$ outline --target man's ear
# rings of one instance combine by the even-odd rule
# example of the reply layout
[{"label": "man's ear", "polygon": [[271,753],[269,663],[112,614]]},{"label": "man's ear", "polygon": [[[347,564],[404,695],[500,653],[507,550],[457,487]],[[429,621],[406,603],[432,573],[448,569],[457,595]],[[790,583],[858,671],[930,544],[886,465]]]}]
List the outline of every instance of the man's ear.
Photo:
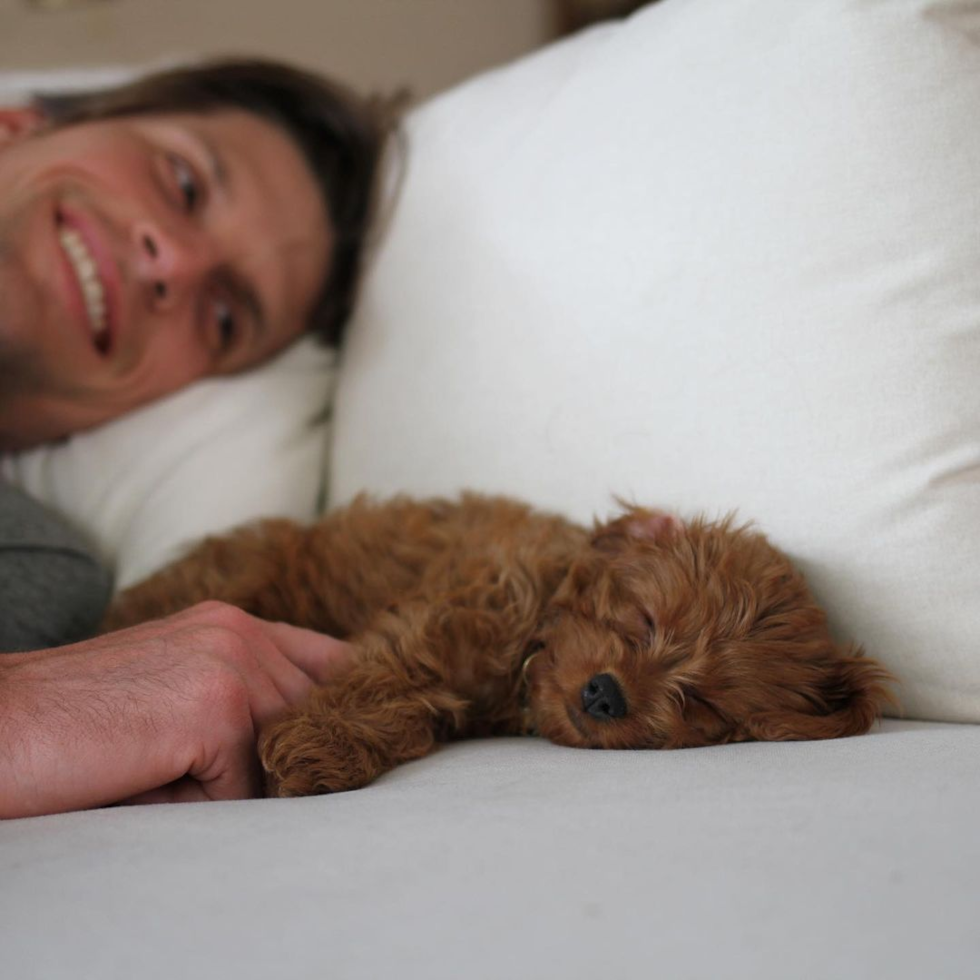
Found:
[{"label": "man's ear", "polygon": [[37,110],[30,107],[0,107],[0,148],[28,135],[38,129],[43,124],[43,115]]}]

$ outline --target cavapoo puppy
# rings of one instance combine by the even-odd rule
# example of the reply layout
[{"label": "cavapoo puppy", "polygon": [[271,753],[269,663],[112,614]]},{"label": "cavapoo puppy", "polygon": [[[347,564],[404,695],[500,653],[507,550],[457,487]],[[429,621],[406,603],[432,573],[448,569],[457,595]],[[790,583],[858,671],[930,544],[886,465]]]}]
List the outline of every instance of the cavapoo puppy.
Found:
[{"label": "cavapoo puppy", "polygon": [[800,573],[763,536],[725,521],[685,523],[662,512],[635,508],[590,530],[508,499],[465,495],[459,501],[395,499],[382,505],[362,498],[309,527],[274,519],[205,541],[187,557],[119,596],[104,626],[112,630],[176,611],[204,599],[220,599],[261,617],[312,628],[356,643],[357,659],[339,681],[315,689],[306,703],[262,732],[259,749],[271,793],[293,796],[359,788],[400,763],[426,755],[439,741],[474,736],[536,732],[562,745],[597,748],[679,748],[748,740],[824,739],[864,733],[889,699],[889,674],[855,648],[838,648]]}]

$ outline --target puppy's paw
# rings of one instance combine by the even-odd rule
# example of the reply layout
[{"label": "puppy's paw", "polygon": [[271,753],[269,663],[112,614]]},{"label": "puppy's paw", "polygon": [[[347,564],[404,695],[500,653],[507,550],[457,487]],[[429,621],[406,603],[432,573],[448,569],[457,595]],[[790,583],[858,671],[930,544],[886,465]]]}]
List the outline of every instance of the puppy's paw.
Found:
[{"label": "puppy's paw", "polygon": [[268,728],[260,739],[259,756],[266,774],[266,792],[268,796],[289,797],[316,795],[358,788],[374,779],[365,747],[355,744],[343,727],[320,717],[314,721],[304,714],[284,718]]}]

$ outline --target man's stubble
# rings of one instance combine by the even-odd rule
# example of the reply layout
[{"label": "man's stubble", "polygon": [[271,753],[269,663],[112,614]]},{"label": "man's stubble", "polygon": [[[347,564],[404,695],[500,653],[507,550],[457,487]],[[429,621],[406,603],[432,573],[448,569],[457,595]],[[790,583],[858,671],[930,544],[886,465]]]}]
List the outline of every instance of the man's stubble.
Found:
[{"label": "man's stubble", "polygon": [[13,401],[41,392],[44,388],[45,374],[40,353],[27,342],[30,334],[30,325],[23,321],[31,314],[24,308],[26,296],[20,295],[27,287],[13,251],[0,232],[0,424]]}]

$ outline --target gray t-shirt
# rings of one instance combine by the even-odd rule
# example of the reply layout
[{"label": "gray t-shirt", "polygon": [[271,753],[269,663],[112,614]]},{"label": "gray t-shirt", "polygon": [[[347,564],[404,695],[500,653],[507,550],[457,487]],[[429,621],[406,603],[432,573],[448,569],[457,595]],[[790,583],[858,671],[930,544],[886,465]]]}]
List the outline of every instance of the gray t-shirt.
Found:
[{"label": "gray t-shirt", "polygon": [[76,641],[92,635],[101,620],[111,595],[111,577],[80,534],[36,501],[0,480],[0,653],[39,649]]}]

